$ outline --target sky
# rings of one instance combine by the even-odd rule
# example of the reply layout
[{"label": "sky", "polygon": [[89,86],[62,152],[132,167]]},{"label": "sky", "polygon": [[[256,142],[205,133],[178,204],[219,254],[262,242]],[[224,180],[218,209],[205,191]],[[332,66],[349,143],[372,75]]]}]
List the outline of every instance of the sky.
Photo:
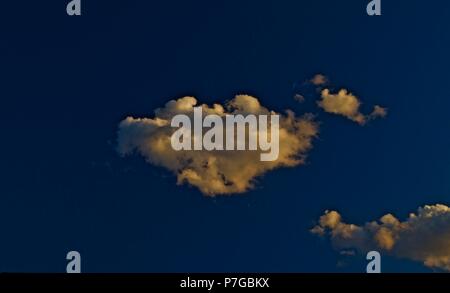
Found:
[{"label": "sky", "polygon": [[[382,16],[370,17],[366,14],[367,1],[298,0],[294,1],[191,1],[83,0],[81,17],[68,17],[65,10],[68,1],[4,1],[0,21],[0,128],[3,136],[0,145],[0,226],[2,233],[0,245],[0,272],[65,272],[67,251],[80,251],[83,272],[366,272],[366,250],[380,250],[382,257],[382,272],[438,272],[450,270],[450,142],[449,98],[450,4],[445,1],[382,1]],[[294,148],[293,153],[305,155],[304,160],[289,167],[278,165],[273,169],[262,168],[254,162],[247,165],[263,171],[249,177],[252,184],[223,194],[210,194],[200,187],[209,182],[177,184],[177,172],[166,163],[154,164],[154,158],[170,157],[170,152],[152,153],[152,145],[136,143],[134,133],[129,136],[136,151],[124,155],[121,122],[128,117],[154,119],[156,109],[187,96],[195,97],[199,104],[226,104],[238,95],[256,98],[261,107],[281,113],[289,109],[300,119],[305,112],[314,114],[314,131],[309,148]],[[362,103],[357,113],[365,117],[364,123],[339,107],[339,101]],[[387,111],[385,117],[370,118],[376,104]],[[230,175],[239,177],[241,170],[229,159]],[[312,82],[319,74],[326,82]],[[336,100],[343,88],[344,100]]]}]

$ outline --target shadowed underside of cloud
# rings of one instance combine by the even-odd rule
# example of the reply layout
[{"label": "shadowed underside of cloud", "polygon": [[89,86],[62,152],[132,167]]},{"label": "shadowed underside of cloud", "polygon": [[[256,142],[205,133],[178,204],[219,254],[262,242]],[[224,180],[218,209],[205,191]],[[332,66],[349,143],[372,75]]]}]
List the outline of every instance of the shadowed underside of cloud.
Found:
[{"label": "shadowed underside of cloud", "polygon": [[[193,117],[194,109],[197,105],[197,100],[192,97],[185,97],[170,101],[163,108],[155,110],[155,118],[138,118],[128,117],[120,123],[118,133],[118,152],[122,155],[127,155],[136,152],[143,156],[149,163],[166,168],[176,175],[178,184],[187,183],[198,188],[204,195],[236,194],[245,192],[253,187],[256,178],[271,170],[281,167],[293,167],[303,163],[308,151],[312,148],[312,139],[318,135],[318,126],[311,115],[296,117],[293,112],[287,111],[285,115],[280,115],[279,148],[278,160],[265,162],[260,160],[261,151],[174,151],[171,146],[171,136],[176,129],[170,126],[171,118],[179,114],[184,114]],[[241,114],[245,116],[250,114],[261,115],[276,114],[262,106],[256,97],[245,95],[239,95],[224,105],[216,104],[211,107],[207,105],[201,105],[204,115],[215,114],[224,117],[228,114],[234,115]]]},{"label": "shadowed underside of cloud", "polygon": [[364,254],[371,250],[378,250],[397,257],[421,262],[426,266],[432,268],[450,271],[450,207],[443,205],[433,205],[419,208],[416,214],[412,213],[403,223],[391,214],[384,215],[379,221],[369,222],[362,226],[360,226],[343,222],[341,215],[335,211],[327,211],[320,219],[318,225],[311,230],[312,233],[325,237],[329,237],[334,248],[339,251],[347,251],[350,249],[354,249],[360,253]]}]

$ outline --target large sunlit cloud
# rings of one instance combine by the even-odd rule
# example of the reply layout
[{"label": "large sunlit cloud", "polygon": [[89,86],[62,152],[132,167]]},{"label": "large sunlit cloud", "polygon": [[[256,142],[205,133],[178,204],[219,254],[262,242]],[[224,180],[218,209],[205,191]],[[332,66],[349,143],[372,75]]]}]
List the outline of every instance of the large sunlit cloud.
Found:
[{"label": "large sunlit cloud", "polygon": [[432,205],[422,207],[418,209],[417,213],[411,213],[405,221],[401,221],[391,214],[381,217],[379,221],[374,221],[361,225],[349,224],[343,221],[342,217],[337,211],[328,211],[319,219],[318,223],[310,232],[325,237],[329,237],[334,248],[339,251],[348,251],[353,249],[360,253],[364,254],[372,250],[377,250],[401,258],[422,262],[425,266],[436,269],[450,271],[450,208],[445,205]]},{"label": "large sunlit cloud", "polygon": [[[255,179],[267,172],[282,167],[293,167],[304,163],[307,153],[312,147],[312,140],[318,135],[318,127],[311,114],[298,117],[291,111],[287,111],[284,115],[280,115],[279,148],[278,160],[266,162],[260,160],[261,151],[174,151],[171,146],[171,137],[175,129],[170,126],[171,118],[179,114],[184,114],[192,117],[198,102],[194,97],[185,97],[170,101],[162,108],[156,110],[153,118],[138,118],[128,117],[120,123],[118,131],[118,152],[124,156],[136,152],[143,156],[149,163],[166,168],[176,175],[178,184],[187,183],[198,188],[204,195],[222,195],[243,193],[254,187]],[[250,114],[259,115],[268,115],[276,113],[262,106],[257,98],[247,95],[239,95],[226,104],[201,105],[204,114],[214,114],[224,117],[228,114],[234,115],[241,114],[245,116]]]},{"label": "large sunlit cloud", "polygon": [[372,113],[368,115],[361,113],[360,110],[361,103],[358,97],[349,92],[345,89],[341,89],[338,93],[334,94],[328,89],[324,89],[321,93],[321,99],[318,104],[325,112],[329,113],[343,116],[361,125],[366,124],[368,120],[371,120],[380,117],[385,117],[387,114],[387,109],[380,106],[376,105]]}]

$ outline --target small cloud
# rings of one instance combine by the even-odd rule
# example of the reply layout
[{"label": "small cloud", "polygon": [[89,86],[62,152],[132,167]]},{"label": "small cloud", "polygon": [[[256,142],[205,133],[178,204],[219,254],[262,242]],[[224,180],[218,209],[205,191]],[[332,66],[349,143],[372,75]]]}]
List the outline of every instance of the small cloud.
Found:
[{"label": "small cloud", "polygon": [[426,266],[432,268],[450,271],[450,209],[447,205],[437,205],[425,206],[418,209],[417,213],[413,213],[403,222],[399,220],[392,214],[388,214],[382,217],[377,221],[368,222],[362,226],[354,224],[345,223],[339,213],[335,211],[326,212],[320,218],[318,223],[311,231],[312,233],[323,237],[328,236],[331,240],[332,246],[342,254],[347,255],[347,251],[351,250],[363,254],[375,249],[399,258],[403,258],[421,262]]},{"label": "small cloud", "polygon": [[324,89],[321,93],[321,101],[318,102],[319,107],[321,107],[325,112],[344,116],[353,121],[359,124],[363,125],[366,121],[366,117],[359,111],[361,104],[359,100],[356,96],[349,92],[345,89],[341,89],[337,94],[332,94],[329,89]]},{"label": "small cloud", "polygon": [[387,116],[388,112],[387,108],[385,108],[377,105],[375,106],[373,111],[369,116],[370,119],[383,118]]},{"label": "small cloud", "polygon": [[318,225],[314,227],[309,231],[314,234],[322,237],[325,236],[325,229],[321,226]]},{"label": "small cloud", "polygon": [[345,256],[355,256],[356,254],[357,253],[353,250],[343,250],[339,252],[340,255]]},{"label": "small cloud", "polygon": [[313,78],[309,80],[310,83],[316,86],[320,86],[325,85],[327,84],[329,80],[328,79],[325,75],[321,74],[316,74]]},{"label": "small cloud", "polygon": [[339,115],[343,116],[361,125],[366,124],[368,120],[371,120],[380,117],[385,117],[387,114],[387,110],[384,108],[379,106],[375,106],[373,112],[368,115],[364,115],[360,110],[361,103],[358,97],[349,92],[345,89],[341,89],[338,93],[332,94],[329,89],[324,89],[321,93],[321,100],[318,102],[318,106],[328,113]]},{"label": "small cloud", "polygon": [[300,94],[295,94],[294,96],[294,100],[298,101],[296,102],[302,103],[306,101],[304,100],[306,100],[304,96]]}]

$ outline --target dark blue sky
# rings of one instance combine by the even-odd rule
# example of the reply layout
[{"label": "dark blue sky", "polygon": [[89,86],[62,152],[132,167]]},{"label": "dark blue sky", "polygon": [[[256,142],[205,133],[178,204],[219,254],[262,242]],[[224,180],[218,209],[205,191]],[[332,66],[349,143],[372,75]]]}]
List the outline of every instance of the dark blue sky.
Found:
[{"label": "dark blue sky", "polygon": [[[450,139],[449,100],[450,1],[383,1],[383,17],[367,17],[365,0],[263,1],[114,1],[83,0],[83,17],[68,17],[65,13],[66,0],[53,1],[3,1],[0,22],[0,127],[2,134],[0,149],[0,226],[2,234],[0,245],[0,272],[65,272],[65,254],[71,250],[80,250],[84,272],[154,272],[215,271],[324,272],[365,271],[365,261],[359,256],[343,267],[336,265],[340,258],[327,241],[310,234],[309,230],[325,209],[338,209],[349,222],[361,224],[390,212],[402,219],[424,204],[450,204]],[[293,100],[293,84],[317,73],[326,74],[336,86],[348,88],[362,99],[365,108],[377,103],[389,108],[389,117],[361,127],[343,118],[320,113],[321,131],[305,166],[276,170],[259,179],[256,189],[240,196],[207,198],[190,186],[176,186],[176,178],[167,171],[145,163],[139,156],[122,158],[115,151],[117,124],[128,115],[150,117],[154,109],[171,99],[191,94],[206,103],[221,102],[239,93],[255,94],[267,108],[281,111],[288,108],[300,113],[307,110]],[[386,256],[383,260],[383,271],[430,271],[419,264]]]}]

